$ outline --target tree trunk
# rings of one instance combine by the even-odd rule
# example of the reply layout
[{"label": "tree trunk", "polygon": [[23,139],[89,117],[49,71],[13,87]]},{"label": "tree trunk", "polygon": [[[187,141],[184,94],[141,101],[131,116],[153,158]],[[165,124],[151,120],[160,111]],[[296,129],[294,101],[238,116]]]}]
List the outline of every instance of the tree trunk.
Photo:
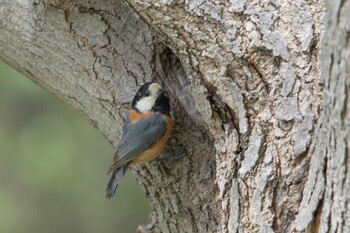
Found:
[{"label": "tree trunk", "polygon": [[[348,93],[350,86],[350,23],[350,0],[309,1],[303,0],[287,1],[243,0],[221,1],[149,1],[125,0],[125,4],[118,0],[0,0],[0,58],[75,108],[113,144],[117,144],[127,107],[139,85],[148,80],[156,80],[168,87],[176,120],[176,127],[165,154],[170,155],[182,144],[187,146],[188,156],[172,163],[158,162],[131,167],[153,206],[152,223],[137,229],[141,232],[350,232],[350,193],[349,126],[350,122]],[[106,168],[111,159],[112,155],[106,161]]]}]

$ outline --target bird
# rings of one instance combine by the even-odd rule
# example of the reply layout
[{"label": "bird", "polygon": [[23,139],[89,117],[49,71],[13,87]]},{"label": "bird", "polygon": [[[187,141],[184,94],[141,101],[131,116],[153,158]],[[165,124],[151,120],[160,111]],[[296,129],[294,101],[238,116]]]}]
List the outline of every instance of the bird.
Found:
[{"label": "bird", "polygon": [[107,199],[114,197],[118,187],[127,169],[130,164],[138,164],[150,162],[160,155],[164,148],[170,136],[174,126],[174,120],[169,101],[164,88],[158,82],[145,82],[138,90],[131,103],[131,107],[125,120],[121,137],[114,154],[113,161],[106,174],[111,176],[110,177],[105,189]]}]

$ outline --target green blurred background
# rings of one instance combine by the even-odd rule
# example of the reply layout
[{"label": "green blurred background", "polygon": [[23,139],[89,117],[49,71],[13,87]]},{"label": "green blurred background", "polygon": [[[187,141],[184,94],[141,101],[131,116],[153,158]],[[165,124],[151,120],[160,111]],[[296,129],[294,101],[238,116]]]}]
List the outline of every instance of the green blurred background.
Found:
[{"label": "green blurred background", "polygon": [[110,232],[123,233],[135,232],[137,225],[149,223],[150,208],[142,190],[129,172],[123,181],[115,199],[105,200],[104,187],[108,177],[104,175],[107,168],[112,159],[113,147],[91,126],[78,114],[57,98],[41,88],[5,64],[0,61],[0,233],[64,233],[75,233],[79,232],[90,233]]}]

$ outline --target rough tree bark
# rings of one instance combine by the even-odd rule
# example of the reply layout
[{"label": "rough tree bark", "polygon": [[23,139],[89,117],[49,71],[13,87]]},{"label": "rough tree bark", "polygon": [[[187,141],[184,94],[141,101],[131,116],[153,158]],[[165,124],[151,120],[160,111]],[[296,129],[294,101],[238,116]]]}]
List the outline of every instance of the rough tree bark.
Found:
[{"label": "rough tree bark", "polygon": [[[128,103],[139,85],[147,80],[161,81],[169,90],[176,119],[176,128],[165,153],[172,153],[181,144],[187,145],[189,156],[169,164],[156,162],[131,168],[144,189],[153,207],[152,224],[138,227],[140,232],[350,232],[350,192],[349,127],[350,47],[350,0],[315,1],[311,0],[279,1],[274,0],[186,1],[106,0],[0,0],[0,58],[75,108],[113,144],[117,143]],[[106,167],[111,158],[106,156]]]}]

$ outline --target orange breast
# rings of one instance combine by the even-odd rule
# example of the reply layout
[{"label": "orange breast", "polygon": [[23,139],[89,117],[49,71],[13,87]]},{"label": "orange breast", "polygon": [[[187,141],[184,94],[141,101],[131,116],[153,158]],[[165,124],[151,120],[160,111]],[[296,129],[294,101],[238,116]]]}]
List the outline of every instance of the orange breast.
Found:
[{"label": "orange breast", "polygon": [[158,156],[160,155],[164,148],[169,138],[173,128],[174,123],[172,119],[170,117],[166,116],[163,115],[164,120],[168,121],[167,122],[167,126],[168,126],[166,131],[162,138],[155,144],[151,147],[142,153],[131,162],[133,163],[145,163],[153,160]]},{"label": "orange breast", "polygon": [[134,123],[142,119],[145,120],[149,118],[154,113],[150,112],[144,113],[143,114],[133,109],[132,108],[129,112],[129,119],[131,123]]}]

